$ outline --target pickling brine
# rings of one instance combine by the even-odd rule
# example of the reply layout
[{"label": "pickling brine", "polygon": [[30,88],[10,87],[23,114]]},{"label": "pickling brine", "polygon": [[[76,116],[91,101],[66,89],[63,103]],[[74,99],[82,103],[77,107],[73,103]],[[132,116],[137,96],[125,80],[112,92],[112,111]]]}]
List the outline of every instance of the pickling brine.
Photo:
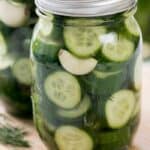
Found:
[{"label": "pickling brine", "polygon": [[89,17],[87,16],[74,16],[55,14],[45,13],[40,8],[37,12],[39,16],[39,20],[34,30],[31,46],[32,70],[34,79],[32,89],[32,97],[34,109],[34,119],[36,127],[41,137],[49,149],[54,150],[119,150],[128,149],[131,144],[139,122],[140,116],[140,102],[141,80],[141,50],[142,42],[140,29],[136,21],[133,16],[134,9],[130,10],[130,13],[124,12],[118,13],[111,15]]}]

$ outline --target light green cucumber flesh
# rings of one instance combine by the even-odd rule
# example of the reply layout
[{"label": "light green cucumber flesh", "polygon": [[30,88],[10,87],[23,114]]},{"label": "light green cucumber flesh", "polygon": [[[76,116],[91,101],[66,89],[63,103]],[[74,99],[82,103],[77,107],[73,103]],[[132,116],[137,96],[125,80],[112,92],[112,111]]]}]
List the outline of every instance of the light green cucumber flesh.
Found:
[{"label": "light green cucumber flesh", "polygon": [[12,71],[15,78],[21,83],[26,85],[30,85],[32,81],[31,65],[31,61],[27,58],[20,58],[20,59],[16,61],[12,67]]},{"label": "light green cucumber flesh", "polygon": [[11,66],[12,66],[14,62],[14,58],[13,57],[8,55],[3,55],[5,56],[0,56],[0,70],[6,69]]},{"label": "light green cucumber flesh", "polygon": [[127,124],[127,123],[131,117],[135,104],[136,100],[134,93],[130,90],[124,89],[115,93],[110,97],[106,103],[105,109],[106,117],[109,127],[115,129],[120,128]]},{"label": "light green cucumber flesh", "polygon": [[133,43],[129,40],[125,38],[121,37],[120,37],[116,43],[107,43],[103,45],[102,52],[103,56],[110,61],[115,62],[122,62],[126,61],[130,59],[134,51],[134,43]]},{"label": "light green cucumber flesh", "polygon": [[95,68],[97,64],[97,60],[93,58],[82,59],[75,56],[68,52],[69,51],[63,50],[61,49],[59,52],[58,57],[59,55],[59,60],[63,68],[69,72],[75,75],[84,75],[90,73]]},{"label": "light green cucumber flesh", "polygon": [[90,107],[91,103],[90,98],[86,95],[85,95],[82,101],[79,105],[79,106],[76,107],[76,108],[69,110],[65,110],[59,109],[58,111],[58,115],[65,118],[70,118],[71,119],[75,118],[80,117],[87,112]]},{"label": "light green cucumber flesh", "polygon": [[63,126],[61,127],[56,130],[55,137],[55,141],[59,149],[60,150],[72,150],[70,149],[77,150],[93,150],[93,141],[89,135],[84,131],[80,129],[73,126]]},{"label": "light green cucumber flesh", "polygon": [[134,35],[135,36],[139,36],[140,34],[140,30],[139,26],[136,21],[134,17],[130,17],[126,19],[125,22],[125,26],[126,28],[129,32],[130,33]]},{"label": "light green cucumber flesh", "polygon": [[0,31],[0,55],[2,55],[6,54],[7,50],[7,44],[4,38],[4,37]]},{"label": "light green cucumber flesh", "polygon": [[78,105],[80,103],[81,97],[81,89],[79,84],[76,78],[70,74],[64,71],[56,71],[48,76],[45,81],[44,86],[45,92],[50,101],[51,101],[56,104],[56,105],[65,109],[71,109]]},{"label": "light green cucumber flesh", "polygon": [[73,54],[78,56],[79,57],[87,57],[94,56],[99,49],[100,49],[101,45],[101,44],[99,40],[99,36],[104,33],[103,32],[100,27],[66,27],[64,30],[64,40],[67,47],[69,51],[71,51]]}]

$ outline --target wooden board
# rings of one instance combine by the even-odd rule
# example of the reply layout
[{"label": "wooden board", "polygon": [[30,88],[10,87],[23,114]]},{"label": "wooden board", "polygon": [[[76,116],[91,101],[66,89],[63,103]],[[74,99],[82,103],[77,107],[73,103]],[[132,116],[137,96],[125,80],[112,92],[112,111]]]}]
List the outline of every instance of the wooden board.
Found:
[{"label": "wooden board", "polygon": [[[150,63],[145,63],[143,66],[143,80],[142,99],[142,116],[141,121],[138,132],[137,133],[132,147],[131,150],[150,150]],[[34,128],[32,121],[26,120],[22,120],[9,116],[11,118],[11,122],[16,126],[23,127],[29,132],[29,135],[25,138],[29,140],[31,144],[31,148],[25,148],[27,149],[19,148],[13,148],[9,146],[1,145],[0,146],[0,150],[47,150],[43,143],[41,141],[35,129]],[[4,113],[6,114],[5,110],[2,104],[0,102],[0,113]]]}]

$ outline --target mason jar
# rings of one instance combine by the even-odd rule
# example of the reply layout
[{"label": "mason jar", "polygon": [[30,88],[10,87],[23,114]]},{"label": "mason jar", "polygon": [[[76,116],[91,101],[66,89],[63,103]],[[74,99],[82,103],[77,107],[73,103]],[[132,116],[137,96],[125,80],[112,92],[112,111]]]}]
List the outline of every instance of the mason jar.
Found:
[{"label": "mason jar", "polygon": [[31,62],[29,58],[30,43],[32,34],[32,30],[34,23],[35,13],[33,13],[34,7],[33,2],[9,0],[1,0],[0,3],[0,95],[3,101],[6,106],[7,111],[15,115],[26,116],[31,116],[32,112],[32,104],[30,98],[30,87],[32,79],[31,76],[31,67],[30,69]]},{"label": "mason jar", "polygon": [[39,19],[35,27],[31,44],[31,52],[33,79],[32,96],[34,111],[34,121],[39,134],[50,150],[127,150],[130,146],[139,123],[140,115],[140,102],[141,80],[141,57],[142,39],[140,29],[134,17],[136,10],[136,0],[121,0],[115,1],[111,0],[105,1],[91,0],[93,1],[85,0],[76,1],[58,0],[36,0],[37,12]]}]

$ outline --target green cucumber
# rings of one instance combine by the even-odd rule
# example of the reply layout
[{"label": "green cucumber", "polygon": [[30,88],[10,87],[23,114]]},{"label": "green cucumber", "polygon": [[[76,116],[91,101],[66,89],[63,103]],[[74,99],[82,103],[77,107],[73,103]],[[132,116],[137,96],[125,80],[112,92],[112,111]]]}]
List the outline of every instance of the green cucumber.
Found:
[{"label": "green cucumber", "polygon": [[81,75],[80,79],[82,84],[83,89],[89,93],[93,95],[100,95],[98,96],[110,95],[118,90],[123,87],[125,87],[125,84],[124,84],[127,79],[127,65],[125,64],[110,63],[112,64],[107,63],[109,64],[98,64],[95,69],[95,70],[90,73],[87,75],[83,77]]},{"label": "green cucumber", "polygon": [[111,131],[108,131],[100,132],[97,139],[98,139],[98,143],[101,145],[106,144],[116,143],[117,146],[117,143],[121,144],[122,142],[122,145],[127,144],[129,142],[130,134],[130,127],[125,127],[123,128]]},{"label": "green cucumber", "polygon": [[82,59],[75,56],[68,52],[69,51],[64,50],[60,50],[59,53],[59,60],[64,69],[65,69],[69,72],[76,75],[84,75],[90,73],[95,68],[97,64],[97,60],[93,58]]},{"label": "green cucumber", "polygon": [[134,80],[134,86],[136,90],[140,90],[141,89],[142,79],[141,74],[142,76],[141,72],[142,74],[142,55],[140,54],[137,58],[134,69],[133,82]]},{"label": "green cucumber", "polygon": [[48,98],[54,103],[60,107],[61,107],[65,109],[71,109],[75,107],[80,103],[81,97],[81,89],[79,84],[76,78],[70,74],[64,71],[56,71],[48,76],[45,81],[44,86],[45,92]]},{"label": "green cucumber", "polygon": [[65,110],[59,109],[58,112],[57,112],[60,117],[68,118],[72,119],[75,118],[80,117],[87,112],[91,105],[91,103],[90,98],[86,95],[85,95],[82,101],[79,105],[79,106],[76,107],[76,108],[69,110]]},{"label": "green cucumber", "polygon": [[61,127],[56,130],[55,137],[55,141],[59,149],[60,150],[72,150],[70,149],[75,150],[93,150],[93,141],[89,135],[85,132],[84,131],[73,126],[63,126]]},{"label": "green cucumber", "polygon": [[116,43],[107,43],[103,45],[102,52],[103,56],[110,61],[117,62],[122,62],[126,61],[130,59],[134,51],[134,43],[133,43],[127,39],[123,37],[120,37]]},{"label": "green cucumber", "polygon": [[1,56],[5,54],[6,54],[7,50],[7,44],[4,37],[2,33],[0,31],[0,54]]},{"label": "green cucumber", "polygon": [[[10,1],[12,0],[4,0],[0,1],[0,20],[5,24],[8,26],[16,28],[17,27],[23,26],[26,22],[29,16],[29,13],[26,12],[27,8],[27,4],[26,3],[14,2]],[[6,12],[7,10],[7,14]]]},{"label": "green cucumber", "polygon": [[20,59],[16,61],[12,67],[12,71],[15,78],[21,83],[27,85],[31,85],[32,80],[31,65],[31,61],[27,58],[20,58]]},{"label": "green cucumber", "polygon": [[61,43],[49,40],[43,39],[39,37],[33,41],[31,46],[33,54],[33,57],[39,61],[46,62],[53,62],[57,60],[57,56],[59,51],[62,47]]},{"label": "green cucumber", "polygon": [[99,49],[100,49],[101,45],[101,44],[99,40],[99,36],[105,32],[101,27],[68,27],[64,28],[64,40],[67,47],[72,53],[79,57],[83,57],[88,58],[86,57],[94,56]]},{"label": "green cucumber", "polygon": [[130,33],[134,35],[135,36],[139,36],[140,34],[140,30],[139,26],[136,21],[134,17],[130,17],[126,19],[125,22],[125,26],[126,28],[129,32]]},{"label": "green cucumber", "polygon": [[134,93],[130,90],[124,89],[115,93],[107,100],[105,108],[106,117],[109,127],[114,128],[112,129],[120,128],[126,125],[130,118],[132,114],[136,100]]}]

